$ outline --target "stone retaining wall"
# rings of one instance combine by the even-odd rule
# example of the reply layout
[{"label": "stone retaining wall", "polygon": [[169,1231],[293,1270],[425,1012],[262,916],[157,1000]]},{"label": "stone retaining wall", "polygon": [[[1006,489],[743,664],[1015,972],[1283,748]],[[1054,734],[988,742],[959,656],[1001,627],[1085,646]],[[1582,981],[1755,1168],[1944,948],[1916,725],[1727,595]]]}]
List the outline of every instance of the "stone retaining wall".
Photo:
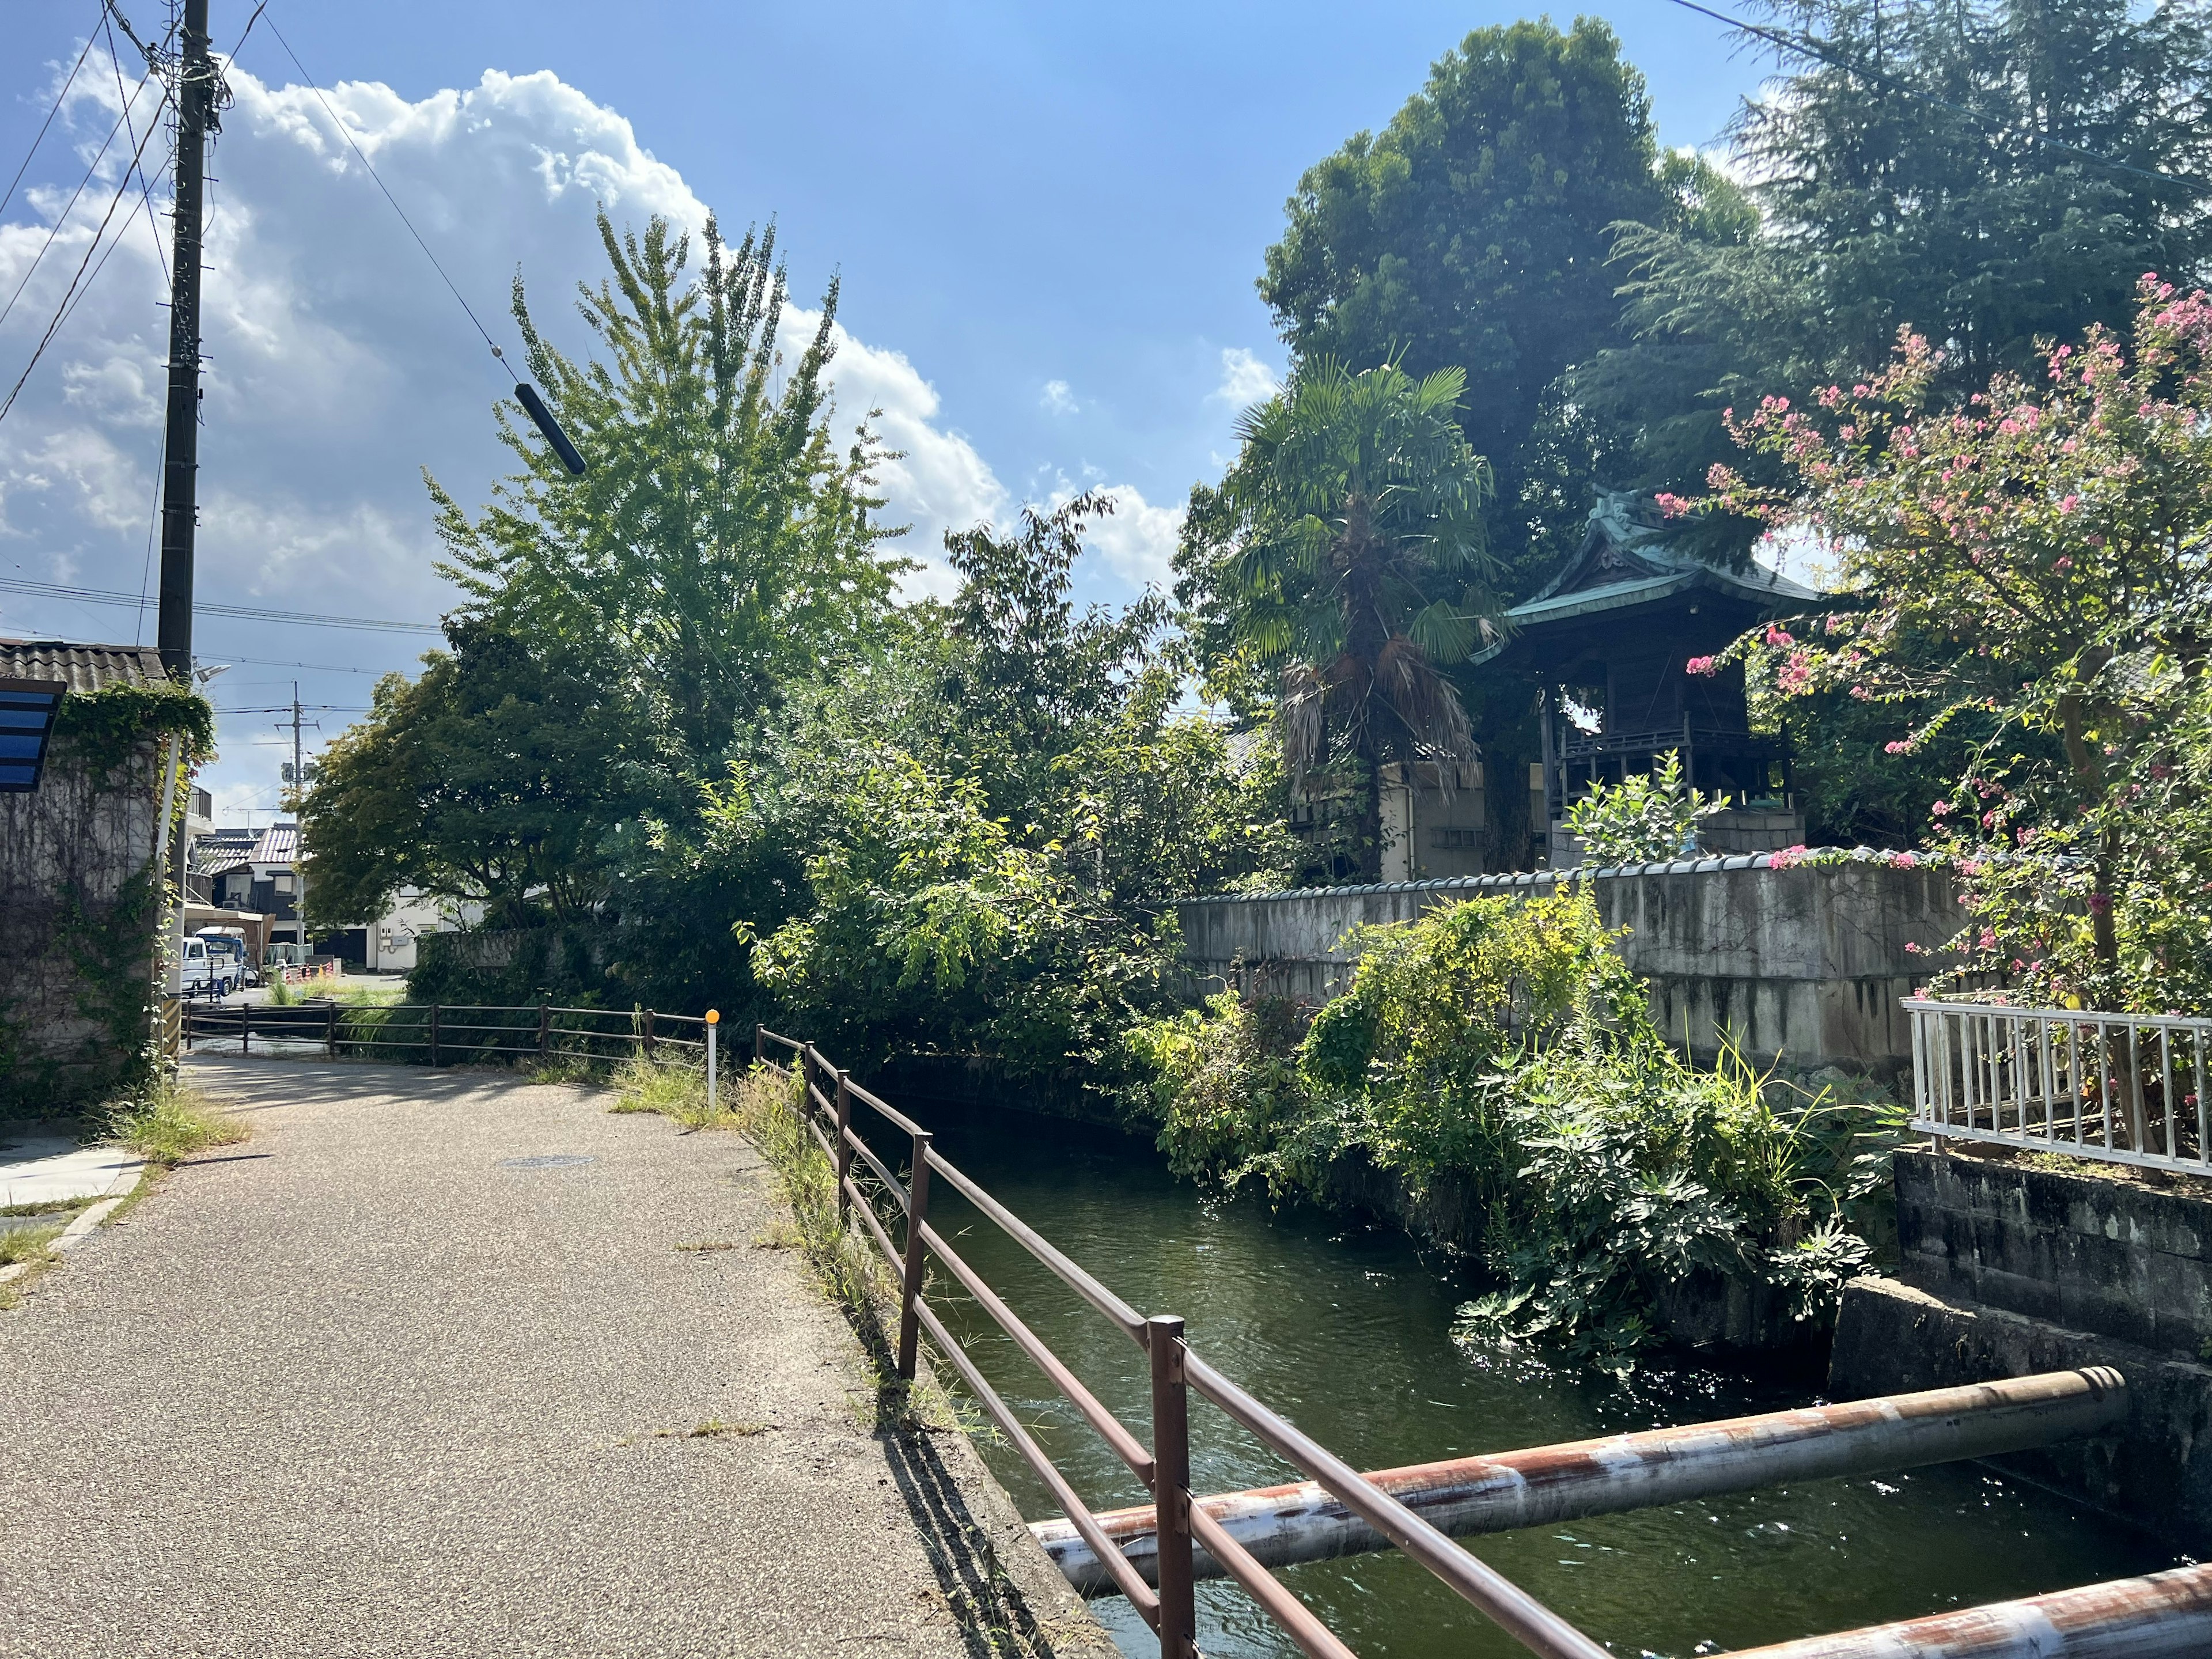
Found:
[{"label": "stone retaining wall", "polygon": [[1963,1298],[2193,1360],[2212,1358],[2212,1200],[2133,1182],[2058,1173],[2014,1162],[1907,1151],[1898,1155],[1895,1168],[1901,1279],[1938,1297]]},{"label": "stone retaining wall", "polygon": [[1927,975],[1927,959],[1905,947],[1934,950],[1958,930],[1955,896],[1947,872],[1926,865],[1902,867],[1863,852],[1843,861],[1808,863],[1759,854],[1588,871],[1476,878],[1187,901],[1179,906],[1186,961],[1198,979],[1320,1003],[1347,984],[1358,951],[1347,937],[1358,926],[1409,920],[1437,906],[1481,895],[1549,892],[1559,880],[1588,879],[1607,926],[1629,928],[1623,955],[1650,988],[1654,1012],[1671,1037],[1710,1060],[1727,1031],[1756,1061],[1807,1071],[1832,1064],[1891,1079],[1910,1066],[1910,1024],[1899,1005]]}]

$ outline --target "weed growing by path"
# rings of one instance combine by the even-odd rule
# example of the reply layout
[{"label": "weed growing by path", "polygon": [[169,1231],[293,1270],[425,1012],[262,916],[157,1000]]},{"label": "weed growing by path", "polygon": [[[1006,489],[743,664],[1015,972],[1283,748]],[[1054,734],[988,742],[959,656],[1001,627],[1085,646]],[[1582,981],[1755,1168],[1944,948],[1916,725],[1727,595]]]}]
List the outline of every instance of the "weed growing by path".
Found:
[{"label": "weed growing by path", "polygon": [[52,1261],[52,1243],[64,1230],[59,1226],[15,1229],[0,1231],[0,1268],[24,1263]]},{"label": "weed growing by path", "polygon": [[163,1074],[140,1097],[116,1103],[108,1109],[104,1132],[154,1165],[170,1168],[207,1149],[243,1142],[251,1132],[237,1119],[214,1110],[207,1100],[179,1079]]},{"label": "weed growing by path", "polygon": [[73,1213],[99,1200],[89,1194],[68,1198],[0,1206],[0,1218],[19,1218],[41,1215]]}]

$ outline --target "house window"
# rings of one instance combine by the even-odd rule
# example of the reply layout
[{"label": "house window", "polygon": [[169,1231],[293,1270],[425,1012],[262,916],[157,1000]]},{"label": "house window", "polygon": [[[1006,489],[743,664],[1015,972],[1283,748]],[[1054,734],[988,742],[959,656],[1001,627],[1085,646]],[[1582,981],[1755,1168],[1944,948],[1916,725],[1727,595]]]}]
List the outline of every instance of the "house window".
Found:
[{"label": "house window", "polygon": [[281,872],[273,875],[273,890],[281,894],[291,894],[295,890],[295,878],[292,873]]},{"label": "house window", "polygon": [[1479,848],[1481,843],[1482,832],[1480,829],[1460,827],[1431,828],[1430,834],[1430,842],[1432,850],[1468,849]]}]

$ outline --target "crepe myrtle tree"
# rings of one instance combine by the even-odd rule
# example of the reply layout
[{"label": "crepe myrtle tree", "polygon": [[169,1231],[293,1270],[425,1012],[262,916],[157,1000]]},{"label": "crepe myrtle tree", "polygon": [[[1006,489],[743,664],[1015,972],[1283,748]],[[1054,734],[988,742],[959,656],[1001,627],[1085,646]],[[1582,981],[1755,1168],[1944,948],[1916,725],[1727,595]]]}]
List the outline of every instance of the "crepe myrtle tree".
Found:
[{"label": "crepe myrtle tree", "polygon": [[1905,329],[1887,368],[1862,383],[1821,386],[1804,405],[1775,395],[1729,422],[1738,442],[1780,466],[1775,488],[1716,465],[1701,501],[1663,500],[1668,511],[1749,513],[1778,532],[1813,538],[1831,559],[1843,607],[1822,617],[1781,621],[1744,635],[1729,652],[1761,665],[1784,697],[1826,690],[1929,711],[1887,744],[1908,753],[1945,726],[1971,720],[1984,730],[1958,787],[1935,806],[1935,832],[1963,876],[1968,920],[1944,979],[1994,972],[2039,1000],[2163,1009],[2205,993],[2212,824],[2203,757],[2212,627],[2212,300],[2146,275],[2130,333],[2091,327],[2077,343],[2046,343],[2035,376],[2000,372],[1961,404],[1936,397],[1945,354]]}]

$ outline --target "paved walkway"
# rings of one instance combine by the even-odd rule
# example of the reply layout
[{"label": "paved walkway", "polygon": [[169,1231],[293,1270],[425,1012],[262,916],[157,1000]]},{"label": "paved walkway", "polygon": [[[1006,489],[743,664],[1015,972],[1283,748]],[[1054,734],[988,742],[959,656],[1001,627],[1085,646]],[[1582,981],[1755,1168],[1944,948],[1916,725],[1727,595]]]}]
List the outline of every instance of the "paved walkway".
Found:
[{"label": "paved walkway", "polygon": [[[0,1656],[315,1656],[1095,1654],[1096,1632],[1015,1562],[1012,1589],[977,1561],[973,1528],[1008,1538],[1019,1522],[972,1481],[973,1452],[957,1435],[908,1437],[876,1429],[876,1401],[848,1327],[811,1290],[796,1252],[759,1245],[777,1216],[760,1158],[734,1134],[682,1134],[665,1119],[606,1114],[603,1097],[480,1073],[202,1059],[192,1075],[211,1096],[240,1101],[253,1137],[188,1166],[45,1276],[0,1323]],[[994,1642],[955,1609],[985,1603],[1010,1626]]]},{"label": "paved walkway", "polygon": [[0,1126],[0,1206],[57,1204],[74,1200],[100,1198],[127,1191],[137,1178],[142,1164],[134,1154],[116,1146],[82,1146],[72,1127],[35,1124]]}]

